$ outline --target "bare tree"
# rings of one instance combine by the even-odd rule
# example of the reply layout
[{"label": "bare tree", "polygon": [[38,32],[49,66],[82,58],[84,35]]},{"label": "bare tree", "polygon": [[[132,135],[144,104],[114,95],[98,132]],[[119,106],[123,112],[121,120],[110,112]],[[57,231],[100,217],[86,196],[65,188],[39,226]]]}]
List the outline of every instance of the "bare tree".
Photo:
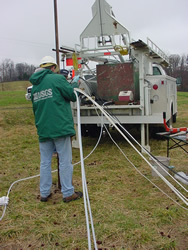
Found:
[{"label": "bare tree", "polygon": [[15,73],[14,66],[14,62],[10,60],[8,64],[7,65],[7,69],[8,79],[9,81],[13,80]]},{"label": "bare tree", "polygon": [[170,66],[167,73],[171,76],[177,78],[181,83],[181,84],[178,88],[178,90],[184,91],[188,91],[188,55],[181,55],[183,56],[178,55],[174,54],[176,55],[171,55],[169,56]]},{"label": "bare tree", "polygon": [[178,77],[176,76],[175,75],[176,71],[180,63],[181,58],[180,55],[174,54],[169,56],[169,61],[170,65],[169,74],[174,77]]},{"label": "bare tree", "polygon": [[1,62],[3,63],[0,63],[0,81],[2,82],[20,80],[28,80],[29,78],[36,68],[34,65],[30,65],[26,63],[17,63],[15,66],[14,63],[11,59],[6,59]]},{"label": "bare tree", "polygon": [[7,59],[3,60],[3,61],[0,66],[0,69],[2,81],[9,81],[11,80],[14,73],[14,65],[13,61],[10,60],[12,59]]},{"label": "bare tree", "polygon": [[16,73],[18,80],[23,80],[24,70],[25,72],[25,67],[24,63],[17,63],[15,67]]},{"label": "bare tree", "polygon": [[2,82],[5,81],[5,64],[3,61],[0,66],[1,82],[2,80]]},{"label": "bare tree", "polygon": [[0,65],[0,71],[1,77],[1,81],[8,81],[15,80],[15,71],[14,62],[10,59],[5,59],[5,61],[4,59]]},{"label": "bare tree", "polygon": [[184,91],[188,91],[188,70],[187,57],[186,55],[182,55],[180,62],[180,65],[178,69],[179,69],[179,74],[181,77],[182,81],[181,86],[181,90]]},{"label": "bare tree", "polygon": [[17,65],[16,63],[15,69],[16,67],[16,72],[18,80],[28,80],[31,75],[34,71],[36,67],[33,65],[29,65],[26,63],[18,63]]}]

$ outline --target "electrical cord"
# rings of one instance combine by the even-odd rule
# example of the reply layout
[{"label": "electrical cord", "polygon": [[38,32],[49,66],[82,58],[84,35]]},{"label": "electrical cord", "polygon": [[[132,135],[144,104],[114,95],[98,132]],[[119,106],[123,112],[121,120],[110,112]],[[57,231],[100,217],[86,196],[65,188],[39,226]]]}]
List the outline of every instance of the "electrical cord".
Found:
[{"label": "electrical cord", "polygon": [[[160,191],[175,203],[182,208],[186,210],[188,210],[188,209],[183,206],[176,201],[172,198],[160,188],[147,177],[143,174],[142,173],[129,159],[125,154],[123,151],[115,141],[112,137],[110,133],[105,124],[103,124],[104,127],[108,134],[110,138],[116,146],[124,156],[130,164],[134,167],[137,172],[147,180]],[[104,102],[103,107],[106,105],[111,103],[110,101],[105,103]],[[103,122],[103,115],[102,113],[102,119],[101,119]],[[98,112],[96,111],[98,115],[99,116]],[[118,125],[122,126],[121,124]]]},{"label": "electrical cord", "polygon": [[130,141],[122,132],[118,127],[113,120],[106,111],[102,109],[100,105],[97,104],[94,100],[81,90],[79,89],[74,89],[78,92],[82,94],[85,94],[87,98],[91,100],[105,116],[108,120],[118,131],[126,140],[133,148],[146,162],[157,174],[171,189],[186,205],[188,205],[187,198],[176,189],[160,172],[153,166],[151,164],[138,150]]},{"label": "electrical cord", "polygon": [[[7,193],[7,196],[4,196],[0,198],[0,199],[2,198],[3,198],[2,201],[0,200],[0,205],[4,206],[3,212],[1,218],[0,216],[0,221],[2,220],[5,214],[9,199],[9,195],[12,188],[15,184],[20,182],[23,181],[32,179],[38,177],[40,177],[40,174],[38,174],[36,175],[20,179],[15,181],[11,184]],[[101,126],[101,130],[99,138],[96,144],[92,150],[84,159],[85,160],[94,152],[98,145],[101,139],[102,135],[102,128]],[[81,163],[81,161],[78,162],[74,164],[73,165],[73,166],[77,165]],[[57,168],[56,170],[51,171],[51,173],[57,172]],[[4,198],[5,197],[7,198]]]},{"label": "electrical cord", "polygon": [[136,171],[148,181],[153,185],[160,191],[175,203],[182,208],[186,210],[188,210],[188,209],[184,207],[172,198],[160,188],[154,183],[146,176],[133,164],[125,154],[123,151],[112,137],[109,131],[106,127],[104,124],[104,126],[110,138],[116,146],[124,156],[130,164],[134,167]]},{"label": "electrical cord", "polygon": [[[40,177],[40,174],[36,175],[20,179],[13,182],[10,186],[7,193],[7,196],[0,197],[0,199],[3,199],[1,200],[0,201],[0,206],[4,206],[3,212],[1,218],[0,216],[0,221],[2,220],[5,215],[6,210],[8,203],[9,199],[9,195],[12,188],[15,184],[20,182],[23,181],[32,179],[38,177]],[[103,127],[101,125],[101,129],[100,134],[98,140],[96,144],[92,150],[83,160],[85,160],[94,152],[98,145],[100,141],[101,140]],[[81,163],[81,161],[78,162],[74,164],[73,165],[73,166],[77,165]],[[51,173],[57,172],[57,168],[56,170],[51,171]]]},{"label": "electrical cord", "polygon": [[[180,183],[171,175],[169,174],[167,170],[163,168],[160,164],[164,165],[167,169],[171,170],[171,169],[160,161],[154,156],[145,148],[137,142],[133,136],[123,127],[121,123],[118,123],[118,124],[122,129],[129,137],[130,138],[144,151],[145,151],[146,154],[151,157],[151,159],[155,161],[156,164],[157,162],[157,165],[161,168],[176,182],[187,192],[188,192],[188,190]],[[181,177],[181,175],[179,175],[176,171],[172,171],[175,173],[179,176]],[[183,179],[187,180],[184,178],[183,178]],[[112,118],[113,120],[113,117]]]},{"label": "electrical cord", "polygon": [[[76,91],[73,92],[76,94],[77,102],[77,110],[78,128],[78,137],[80,149],[81,168],[82,176],[83,195],[84,200],[84,204],[86,220],[87,231],[88,239],[88,249],[91,250],[91,239],[89,223],[89,219],[90,216],[90,220],[92,232],[94,245],[94,249],[98,249],[97,246],[96,241],[94,228],[92,215],[88,192],[87,187],[85,172],[84,163],[83,153],[82,146],[81,130],[80,117],[80,107],[78,95]],[[89,212],[89,216],[88,218],[88,211]]]},{"label": "electrical cord", "polygon": [[[147,154],[151,157],[153,157],[150,159],[154,159],[154,161],[161,164],[167,169],[175,174],[186,181],[187,183],[187,179],[181,175],[176,171],[172,169],[168,166],[166,165],[158,159],[145,148],[138,143],[135,139],[124,127],[120,122],[118,118],[113,114],[111,113],[107,106],[108,113],[110,113],[111,117],[114,118],[115,122],[118,122],[118,124],[121,128],[126,134],[129,138],[130,138],[137,144],[145,151],[147,151]],[[184,188],[187,193],[188,189],[187,191],[184,186],[182,186],[183,190]],[[163,170],[165,169],[163,168],[162,168]]]},{"label": "electrical cord", "polygon": [[[131,165],[134,167],[137,172],[147,180],[153,185],[160,191],[164,194],[175,203],[181,207],[182,208],[186,210],[188,210],[188,209],[184,207],[177,202],[166,193],[154,183],[139,170],[138,169],[129,159],[122,150],[112,137],[110,133],[105,124],[103,124],[105,129],[107,132],[110,138],[113,142],[118,148],[120,151]],[[112,102],[107,102],[102,105],[105,106],[106,104],[110,104]],[[119,122],[118,125],[122,126]],[[97,111],[98,117],[99,115]],[[133,139],[135,140],[134,136]],[[127,133],[129,133],[128,130]],[[131,137],[133,136],[131,135],[130,135]],[[181,183],[180,186],[182,186]],[[103,113],[102,116],[103,118]],[[177,182],[176,179],[175,181]]]},{"label": "electrical cord", "polygon": [[[15,184],[21,181],[27,180],[38,177],[41,175],[39,174],[37,175],[21,179],[16,181],[12,183],[9,189],[5,200],[7,201],[5,202],[4,202],[0,205],[4,205],[3,213],[0,219],[0,221],[2,220],[5,214],[5,213],[9,198],[9,195],[10,191],[14,184]],[[102,135],[102,125],[101,128],[101,132],[98,140],[96,145],[89,155],[84,158],[84,160],[90,156],[94,151],[96,148],[97,147]],[[78,89],[76,89],[76,91],[87,96],[87,97],[91,99],[91,100],[95,105],[96,106],[101,110],[101,114],[102,112],[102,111],[99,105],[95,102],[87,95],[82,91]],[[184,202],[184,198],[187,200],[185,197],[181,197],[181,193],[175,189],[173,189],[173,186],[169,184],[169,186]],[[128,138],[125,138],[121,131],[120,131],[118,127],[117,127],[113,121],[114,118],[113,117],[109,118],[112,120],[112,124],[114,123],[114,125],[116,128],[125,139],[129,142]],[[134,146],[131,142],[130,144],[137,152],[138,153],[143,157],[140,153]],[[163,176],[159,173],[157,173],[161,179],[165,180],[164,179]],[[108,119],[109,114],[106,113],[106,111],[104,112],[107,119]],[[145,161],[149,164],[152,169],[153,167],[145,158]],[[150,154],[144,147],[143,149],[145,152]],[[149,180],[152,184],[156,186],[156,185]],[[57,172],[57,170],[55,170],[51,172]],[[174,201],[176,203],[180,206],[181,206],[180,204]],[[155,172],[159,172],[155,169],[154,170]],[[157,188],[160,190],[160,189],[158,186]],[[138,143],[135,139],[136,143]],[[183,207],[183,208],[187,210],[187,209]],[[166,195],[170,198],[167,194]],[[79,163],[74,164],[75,165]],[[130,136],[132,137],[131,134]],[[142,147],[141,144],[140,146]],[[162,190],[161,191],[164,193]],[[117,120],[116,121],[117,123]]]},{"label": "electrical cord", "polygon": [[[152,159],[157,163],[161,164],[167,169],[171,172],[172,172],[179,177],[187,182],[187,179],[183,176],[179,174],[179,173],[168,166],[166,165],[158,159],[145,148],[142,147],[142,149],[144,149],[151,158]],[[113,114],[112,113],[108,108],[107,106],[108,114],[109,112],[111,116],[118,121],[118,123],[123,130],[127,135],[127,136],[133,140],[138,144],[138,143],[135,139],[123,126],[120,122],[118,118]],[[98,100],[102,103],[103,103],[103,107],[105,103],[111,103],[109,102],[113,103],[113,101],[106,102],[104,103],[103,102],[105,101],[98,96]],[[88,86],[88,81],[83,78],[80,78],[85,82]],[[183,189],[187,192],[187,191],[184,186],[180,184]],[[162,169],[164,170],[163,166]],[[159,167],[161,167],[160,164]],[[104,73],[103,71],[102,73]],[[91,93],[90,94],[91,96]],[[169,173],[168,174],[169,176]]]}]

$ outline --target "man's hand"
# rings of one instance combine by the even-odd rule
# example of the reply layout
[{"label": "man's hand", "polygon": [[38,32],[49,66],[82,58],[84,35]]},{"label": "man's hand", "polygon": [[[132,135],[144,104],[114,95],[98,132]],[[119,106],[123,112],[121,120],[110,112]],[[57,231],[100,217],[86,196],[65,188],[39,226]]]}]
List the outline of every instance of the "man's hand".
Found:
[{"label": "man's hand", "polygon": [[73,78],[72,84],[73,83],[75,82],[78,83],[80,75],[76,76]]}]

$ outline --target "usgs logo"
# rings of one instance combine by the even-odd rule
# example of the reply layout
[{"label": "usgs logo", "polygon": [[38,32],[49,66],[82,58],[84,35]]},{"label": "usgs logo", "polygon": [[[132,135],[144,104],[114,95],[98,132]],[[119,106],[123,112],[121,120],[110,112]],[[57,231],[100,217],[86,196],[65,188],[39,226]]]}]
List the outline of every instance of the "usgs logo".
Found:
[{"label": "usgs logo", "polygon": [[35,102],[47,99],[53,97],[53,94],[52,89],[45,89],[47,90],[43,90],[39,92],[34,93],[33,96],[33,101]]}]

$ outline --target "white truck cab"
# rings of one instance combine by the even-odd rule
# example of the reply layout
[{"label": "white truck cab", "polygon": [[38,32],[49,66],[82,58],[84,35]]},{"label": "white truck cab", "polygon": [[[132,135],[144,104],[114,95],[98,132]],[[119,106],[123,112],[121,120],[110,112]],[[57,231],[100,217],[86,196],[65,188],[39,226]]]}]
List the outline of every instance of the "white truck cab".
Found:
[{"label": "white truck cab", "polygon": [[161,112],[165,112],[167,117],[166,119],[171,123],[176,121],[177,109],[177,88],[176,79],[167,75],[165,71],[161,65],[153,64],[153,74],[152,76],[146,75],[146,79],[151,85],[150,96],[150,100],[151,106],[150,115],[155,114],[161,116]]},{"label": "white truck cab", "polygon": [[161,65],[158,65],[154,63],[153,66],[153,75],[167,75],[164,69],[163,69]]}]

